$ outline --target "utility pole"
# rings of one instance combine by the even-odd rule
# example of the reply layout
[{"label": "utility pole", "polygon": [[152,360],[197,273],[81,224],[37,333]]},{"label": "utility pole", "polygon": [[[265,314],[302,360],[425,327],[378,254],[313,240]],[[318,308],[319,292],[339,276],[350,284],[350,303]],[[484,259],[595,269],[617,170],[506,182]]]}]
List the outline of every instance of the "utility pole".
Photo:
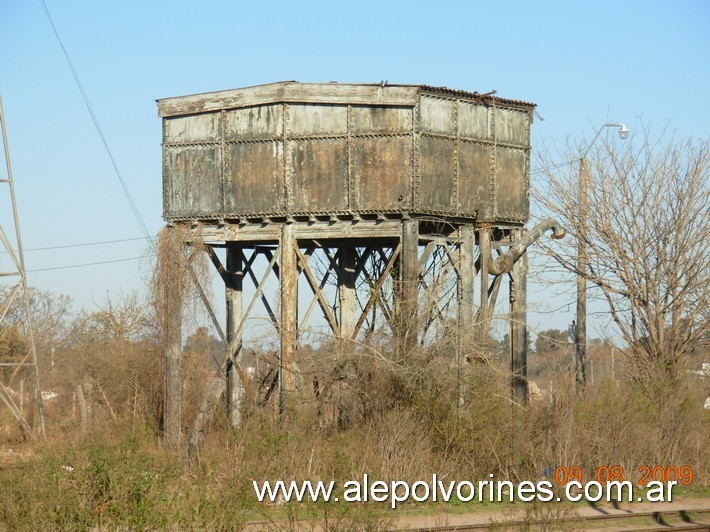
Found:
[{"label": "utility pole", "polygon": [[589,179],[586,156],[605,128],[614,127],[618,128],[619,137],[624,141],[628,136],[628,130],[625,124],[608,123],[599,127],[593,139],[582,153],[579,166],[579,204],[577,234],[578,245],[577,262],[577,318],[575,332],[575,374],[576,390],[578,394],[583,393],[586,383],[586,373],[585,366],[587,342],[586,333],[587,300],[586,287],[586,279],[588,258],[586,248],[586,214],[587,194]]},{"label": "utility pole", "polygon": [[586,228],[587,172],[585,155],[580,159],[579,178],[579,202],[578,225],[578,242],[577,265],[578,272],[577,279],[577,317],[575,335],[575,376],[576,390],[578,394],[583,393],[586,383],[586,373],[585,364],[587,343],[586,338],[586,316],[587,312],[586,281],[587,256],[585,242]]}]

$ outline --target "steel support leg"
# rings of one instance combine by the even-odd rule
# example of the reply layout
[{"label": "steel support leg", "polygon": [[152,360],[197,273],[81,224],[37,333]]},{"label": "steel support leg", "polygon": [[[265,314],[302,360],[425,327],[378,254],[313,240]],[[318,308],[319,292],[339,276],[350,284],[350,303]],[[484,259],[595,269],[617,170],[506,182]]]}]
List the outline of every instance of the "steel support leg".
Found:
[{"label": "steel support leg", "polygon": [[235,345],[234,351],[227,353],[226,371],[228,414],[232,428],[237,429],[241,427],[241,406],[243,395],[243,388],[237,367],[237,358],[242,348],[242,329],[239,325],[243,317],[243,259],[242,250],[234,245],[228,245],[226,253],[226,268],[227,272],[225,288],[227,323],[226,337],[228,345]]},{"label": "steel support leg", "polygon": [[401,293],[401,315],[397,317],[400,334],[400,343],[402,354],[406,354],[416,347],[418,335],[418,322],[417,318],[418,306],[419,263],[418,258],[419,230],[417,218],[402,221],[402,252],[400,257]]},{"label": "steel support leg", "polygon": [[339,323],[342,338],[347,341],[351,341],[355,328],[355,318],[356,296],[355,292],[356,274],[356,251],[353,245],[342,245],[339,251],[339,263],[340,275],[338,279],[339,285]]},{"label": "steel support leg", "polygon": [[[511,272],[510,291],[510,312],[511,316],[510,325],[511,369],[511,387],[512,399],[519,404],[528,405],[527,356],[528,347],[527,336],[527,279],[528,257],[526,252],[515,263]],[[522,229],[514,229],[513,234],[513,240],[518,241],[523,237]]]},{"label": "steel support leg", "polygon": [[166,330],[165,363],[165,381],[164,430],[165,442],[168,447],[175,448],[179,446],[182,435],[181,431],[182,369],[182,296],[180,288],[180,280],[167,279],[168,286],[163,287],[166,300],[165,310]]},{"label": "steel support leg", "polygon": [[488,339],[490,323],[490,319],[488,292],[489,287],[488,266],[489,259],[491,255],[491,229],[489,225],[482,225],[478,227],[480,262],[480,301],[478,331],[478,339],[481,344],[487,343]]},{"label": "steel support leg", "polygon": [[279,378],[279,413],[283,412],[285,395],[295,390],[295,363],[297,324],[297,284],[298,274],[297,267],[296,240],[294,234],[294,225],[288,223],[283,225],[280,245],[281,251],[280,277],[281,299],[281,324]]},{"label": "steel support leg", "polygon": [[475,231],[473,225],[465,225],[460,228],[460,239],[458,272],[459,300],[458,318],[459,322],[459,330],[457,336],[457,359],[459,395],[459,407],[463,408],[466,391],[467,376],[467,355],[471,352],[471,348],[474,343],[474,332],[475,300],[474,293],[476,272],[475,271]]}]

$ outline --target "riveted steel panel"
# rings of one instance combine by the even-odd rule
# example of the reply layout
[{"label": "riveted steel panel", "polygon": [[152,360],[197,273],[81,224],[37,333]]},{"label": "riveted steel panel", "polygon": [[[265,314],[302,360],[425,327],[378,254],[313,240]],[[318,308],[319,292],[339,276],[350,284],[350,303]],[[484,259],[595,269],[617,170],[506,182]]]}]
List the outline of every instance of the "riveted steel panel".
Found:
[{"label": "riveted steel panel", "polygon": [[370,106],[354,106],[351,111],[352,115],[352,126],[351,133],[355,135],[368,134],[404,134],[412,132],[412,117],[413,113],[411,108],[374,107]]},{"label": "riveted steel panel", "polygon": [[217,140],[219,136],[219,113],[210,113],[206,114],[171,118],[165,120],[164,137],[164,142],[172,143],[208,142]]},{"label": "riveted steel panel", "polygon": [[224,132],[225,140],[243,140],[272,139],[283,135],[283,105],[264,105],[233,110],[225,112],[225,130]]},{"label": "riveted steel panel", "polygon": [[287,162],[291,165],[290,169],[293,185],[293,209],[298,212],[311,211],[339,211],[347,209],[347,178],[348,172],[347,141],[343,139],[327,139],[323,140],[304,140],[290,141],[290,158]]},{"label": "riveted steel panel", "polygon": [[411,206],[411,169],[412,137],[369,137],[367,138],[356,138],[352,140],[351,169],[354,187],[352,199],[354,209],[369,210],[399,210]]},{"label": "riveted steel panel", "polygon": [[496,151],[496,198],[497,216],[504,219],[512,218],[519,219],[527,219],[529,212],[529,194],[526,179],[528,159],[529,155],[526,150],[498,147]]},{"label": "riveted steel panel", "polygon": [[455,209],[454,186],[454,158],[455,144],[454,140],[435,137],[423,136],[420,139],[420,177],[418,206],[423,209],[444,210]]},{"label": "riveted steel panel", "polygon": [[461,101],[458,111],[458,130],[461,137],[472,139],[490,140],[491,136],[489,125],[489,110],[488,106],[471,102]]},{"label": "riveted steel panel", "polygon": [[456,102],[451,100],[422,96],[420,101],[419,124],[421,131],[449,135],[456,135],[455,129],[454,114]]},{"label": "riveted steel panel", "polygon": [[169,147],[165,149],[165,206],[166,216],[215,216],[222,212],[223,208],[222,201],[221,160],[219,146],[199,145],[189,146]]},{"label": "riveted steel panel", "polygon": [[225,151],[225,209],[228,214],[242,214],[272,212],[277,212],[285,209],[283,194],[283,141],[264,141],[258,142],[227,144]]},{"label": "riveted steel panel", "polygon": [[496,140],[499,142],[527,146],[529,145],[530,112],[508,109],[496,108]]},{"label": "riveted steel panel", "polygon": [[491,169],[491,152],[493,148],[488,145],[470,142],[461,142],[459,149],[459,189],[460,209],[465,212],[484,212],[490,200],[489,188]]},{"label": "riveted steel panel", "polygon": [[290,117],[289,124],[290,135],[295,137],[304,136],[330,136],[345,135],[347,132],[347,122],[348,113],[347,106],[327,105],[289,105],[289,112]]},{"label": "riveted steel panel", "polygon": [[161,100],[158,109],[164,121],[164,209],[166,219],[195,218],[217,218],[252,214],[269,215],[384,211],[452,213],[461,218],[523,222],[528,217],[529,185],[529,131],[534,105],[488,95],[420,85],[356,84],[305,84],[294,82],[282,82],[268,85]]}]

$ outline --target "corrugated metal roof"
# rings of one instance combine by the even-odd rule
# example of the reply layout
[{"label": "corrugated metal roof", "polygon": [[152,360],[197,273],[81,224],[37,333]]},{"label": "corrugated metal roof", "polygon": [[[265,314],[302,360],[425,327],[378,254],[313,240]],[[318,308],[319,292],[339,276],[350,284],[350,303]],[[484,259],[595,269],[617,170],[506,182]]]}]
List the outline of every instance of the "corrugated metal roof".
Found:
[{"label": "corrugated metal roof", "polygon": [[505,104],[527,106],[532,107],[536,107],[536,104],[520,100],[502,98],[489,93],[482,94],[477,92],[471,92],[440,86],[419,85],[422,89],[434,92],[443,93],[458,97],[469,98],[476,100],[491,100]]}]

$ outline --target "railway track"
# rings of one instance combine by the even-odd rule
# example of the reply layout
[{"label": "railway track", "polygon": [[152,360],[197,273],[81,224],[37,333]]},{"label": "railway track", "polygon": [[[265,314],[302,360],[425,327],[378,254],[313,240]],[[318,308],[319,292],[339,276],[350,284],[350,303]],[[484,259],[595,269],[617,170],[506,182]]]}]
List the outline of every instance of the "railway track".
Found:
[{"label": "railway track", "polygon": [[584,530],[601,530],[610,531],[614,530],[665,531],[682,531],[701,530],[710,531],[710,508],[700,509],[695,508],[687,509],[674,509],[665,510],[641,511],[631,512],[619,512],[603,514],[568,516],[551,519],[512,519],[482,523],[460,524],[414,528],[409,531],[420,532],[443,532],[454,531],[465,532],[471,530],[518,530],[529,528],[547,530],[550,525],[553,530],[559,529]]}]

